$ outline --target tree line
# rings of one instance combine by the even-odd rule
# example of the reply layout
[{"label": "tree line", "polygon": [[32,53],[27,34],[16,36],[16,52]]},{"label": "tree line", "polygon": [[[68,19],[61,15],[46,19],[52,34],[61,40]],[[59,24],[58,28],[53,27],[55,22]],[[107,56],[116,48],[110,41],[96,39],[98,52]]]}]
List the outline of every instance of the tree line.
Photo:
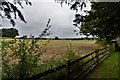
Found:
[{"label": "tree line", "polygon": [[14,37],[19,36],[19,33],[17,29],[15,28],[3,28],[1,29],[0,30],[1,34],[0,37],[7,37],[16,38]]},{"label": "tree line", "polygon": [[[75,17],[73,21],[75,23],[73,24],[76,28],[77,26],[80,30],[80,32],[78,32],[88,36],[89,35],[95,36],[98,37],[98,40],[102,40],[106,42],[106,44],[111,44],[111,40],[115,39],[120,38],[120,13],[119,15],[120,11],[120,2],[91,2],[91,9],[90,11],[84,10],[84,6],[85,8],[87,5],[86,3],[91,0],[55,0],[56,3],[60,3],[62,7],[63,3],[66,3],[69,7],[70,5],[70,9],[76,11],[76,13],[74,17]],[[4,18],[8,18],[9,19],[13,26],[15,26],[15,23],[11,15],[9,14],[13,13],[14,15],[15,20],[16,18],[16,13],[18,13],[18,16],[21,20],[22,21],[26,22],[24,18],[24,17],[21,12],[15,5],[16,4],[10,3],[9,1],[5,0],[4,1],[0,0],[0,5],[1,11],[3,11],[5,15],[0,14],[0,17]],[[12,0],[15,2],[13,3],[17,3],[23,8],[22,4],[22,0],[18,0]],[[30,0],[23,0],[24,1],[26,2],[26,4],[32,5],[31,2],[28,1]],[[81,14],[81,11],[83,11],[87,14],[89,15],[85,15]]]},{"label": "tree line", "polygon": [[[33,39],[42,40],[96,40],[96,38],[90,37],[92,38],[87,37],[75,38],[62,38],[56,37],[54,38],[35,38]],[[28,39],[30,38],[25,38]]]}]

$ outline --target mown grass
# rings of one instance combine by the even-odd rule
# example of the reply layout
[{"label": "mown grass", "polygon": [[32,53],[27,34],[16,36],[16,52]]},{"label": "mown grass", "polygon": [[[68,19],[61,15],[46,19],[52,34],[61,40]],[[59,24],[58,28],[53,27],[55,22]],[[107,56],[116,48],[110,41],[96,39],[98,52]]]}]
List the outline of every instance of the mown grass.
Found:
[{"label": "mown grass", "polygon": [[[1,53],[1,49],[0,49],[0,80],[2,79],[2,53]],[[0,42],[0,46],[1,46],[1,42]],[[1,47],[0,48],[1,48]]]},{"label": "mown grass", "polygon": [[120,79],[120,72],[119,74],[120,70],[120,52],[113,52],[115,53],[111,53],[113,54],[109,57],[101,64],[92,72],[88,75],[88,78],[101,79],[109,79],[112,80],[110,79],[115,80],[113,79],[118,80]]},{"label": "mown grass", "polygon": [[2,68],[0,66],[0,80],[2,79]]}]

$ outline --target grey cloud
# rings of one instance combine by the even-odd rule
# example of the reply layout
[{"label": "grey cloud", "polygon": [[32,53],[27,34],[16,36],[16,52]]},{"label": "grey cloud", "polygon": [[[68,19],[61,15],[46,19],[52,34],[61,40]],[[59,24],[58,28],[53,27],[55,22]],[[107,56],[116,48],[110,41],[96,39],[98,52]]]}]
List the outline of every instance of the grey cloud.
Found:
[{"label": "grey cloud", "polygon": [[[21,36],[26,35],[30,36],[28,35],[32,34],[37,37],[45,27],[49,18],[51,19],[51,23],[52,27],[51,26],[51,31],[53,34],[49,36],[52,37],[56,36],[65,37],[79,37],[77,36],[73,33],[74,27],[73,29],[72,21],[74,16],[74,12],[70,10],[68,6],[67,5],[63,5],[63,7],[59,6],[61,5],[54,2],[31,2],[34,4],[31,6],[27,6],[25,5],[24,9],[21,9],[21,10],[25,17],[28,23],[26,24],[23,22],[19,20],[16,21],[17,24],[16,27],[19,31],[20,35]],[[4,26],[2,27],[6,27],[5,26],[7,27],[10,26],[9,21],[3,20],[4,22],[3,21]]]}]

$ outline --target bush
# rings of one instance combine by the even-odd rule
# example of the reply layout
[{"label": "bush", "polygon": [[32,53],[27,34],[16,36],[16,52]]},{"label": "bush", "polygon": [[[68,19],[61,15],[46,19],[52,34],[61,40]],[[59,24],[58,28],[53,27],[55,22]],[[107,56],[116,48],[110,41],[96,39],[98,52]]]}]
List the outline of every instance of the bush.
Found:
[{"label": "bush", "polygon": [[68,51],[64,52],[63,57],[65,59],[71,60],[72,61],[80,57],[80,56],[75,55],[74,51],[72,47],[71,42],[68,46],[67,44],[67,50]]},{"label": "bush", "polygon": [[8,78],[17,79],[15,78],[20,78],[22,79],[30,76],[34,74],[37,74],[36,68],[37,70],[38,66],[39,68],[38,63],[40,59],[40,56],[43,52],[44,54],[44,51],[35,40],[30,40],[21,39],[17,40],[7,41],[3,40],[2,43],[2,73],[3,71],[2,76],[3,79]]}]

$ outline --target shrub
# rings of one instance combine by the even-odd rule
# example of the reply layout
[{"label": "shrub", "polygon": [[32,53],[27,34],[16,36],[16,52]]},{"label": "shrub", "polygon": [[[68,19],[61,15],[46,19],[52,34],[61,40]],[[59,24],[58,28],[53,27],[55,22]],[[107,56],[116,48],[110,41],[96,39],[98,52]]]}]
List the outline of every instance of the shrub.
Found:
[{"label": "shrub", "polygon": [[2,68],[3,72],[2,75],[3,79],[8,78],[17,79],[15,78],[20,78],[22,79],[30,76],[34,74],[38,74],[37,73],[36,69],[39,67],[38,63],[40,59],[40,56],[43,52],[44,54],[44,49],[39,46],[40,45],[36,43],[38,42],[34,40],[28,40],[22,39],[16,40],[16,39],[11,41],[7,41],[3,40],[2,43]]},{"label": "shrub", "polygon": [[67,51],[64,52],[63,57],[64,59],[68,59],[72,61],[80,57],[80,56],[75,55],[75,53],[72,47],[72,46],[71,42],[68,46],[67,44]]}]

